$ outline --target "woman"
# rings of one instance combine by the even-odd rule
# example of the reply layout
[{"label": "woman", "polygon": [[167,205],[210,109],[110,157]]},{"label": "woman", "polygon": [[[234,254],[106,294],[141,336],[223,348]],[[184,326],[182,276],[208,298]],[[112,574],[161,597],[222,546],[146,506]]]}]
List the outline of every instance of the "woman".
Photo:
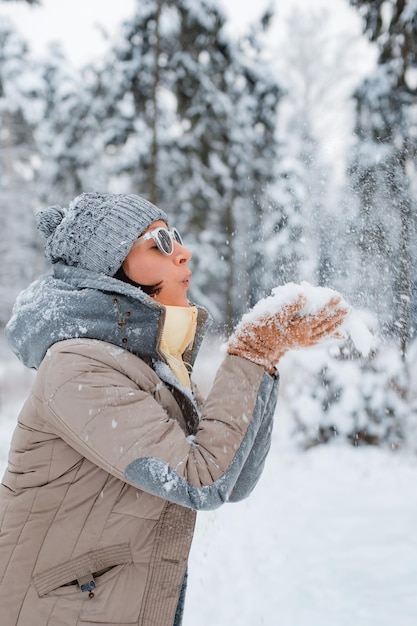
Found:
[{"label": "woman", "polygon": [[83,624],[132,624],[166,626],[181,625],[187,563],[197,510],[206,510],[247,497],[259,479],[270,444],[271,427],[277,396],[276,364],[286,349],[313,344],[336,330],[346,314],[333,299],[315,315],[303,316],[301,300],[272,315],[240,324],[228,345],[228,350],[206,402],[201,401],[189,377],[207,322],[207,312],[188,302],[191,255],[176,230],[169,231],[166,213],[138,196],[86,193],[75,199],[66,210],[53,206],[38,214],[38,226],[46,238],[45,253],[53,264],[53,274],[41,277],[19,296],[6,332],[10,346],[26,366],[38,369],[33,389],[19,416],[0,493],[0,602],[3,626],[73,626]]}]

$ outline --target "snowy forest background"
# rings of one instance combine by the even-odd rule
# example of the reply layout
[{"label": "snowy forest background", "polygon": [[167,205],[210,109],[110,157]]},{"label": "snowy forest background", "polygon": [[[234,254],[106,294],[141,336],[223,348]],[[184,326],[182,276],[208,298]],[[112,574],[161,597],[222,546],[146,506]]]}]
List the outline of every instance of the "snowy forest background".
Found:
[{"label": "snowy forest background", "polygon": [[[0,327],[6,323],[17,293],[47,268],[35,227],[35,212],[48,204],[65,204],[79,192],[94,189],[145,195],[165,208],[193,251],[192,299],[206,305],[215,317],[214,331],[204,343],[193,377],[206,393],[222,355],[221,344],[242,312],[276,285],[303,280],[340,290],[378,338],[370,355],[361,357],[350,342],[286,354],[280,365],[281,385],[271,449],[260,483],[247,501],[199,516],[189,564],[190,578],[183,626],[352,626],[414,626],[417,612],[417,510],[415,490],[417,479],[417,286],[416,282],[417,0],[329,0],[327,11],[311,0],[283,20],[280,1],[237,36],[219,0],[133,0],[133,14],[105,40],[102,54],[91,47],[91,59],[76,65],[58,43],[41,56],[10,16],[15,5],[34,13],[50,0],[0,0]],[[10,436],[35,374],[21,365],[0,338],[0,471],[6,464]],[[86,46],[77,29],[67,25],[76,45]]]},{"label": "snowy forest background", "polygon": [[[0,223],[0,324],[5,325],[17,293],[45,269],[41,242],[34,225],[35,211],[49,204],[65,204],[82,191],[103,190],[144,195],[167,211],[193,251],[193,299],[211,309],[217,332],[226,335],[243,312],[276,285],[304,280],[339,290],[362,314],[379,340],[369,357],[360,356],[348,341],[338,349],[315,351],[312,359],[298,352],[283,363],[283,386],[292,418],[291,432],[303,448],[336,439],[358,444],[382,444],[394,449],[416,446],[415,412],[417,284],[414,269],[416,261],[417,33],[417,4],[416,0],[350,1],[350,6],[362,22],[363,34],[333,33],[329,15],[323,9],[295,10],[288,19],[283,40],[271,41],[270,32],[274,17],[273,5],[236,38],[228,29],[226,14],[215,0],[141,0],[128,20],[108,40],[107,52],[93,62],[75,68],[57,43],[41,58],[35,55],[14,21],[2,13],[0,2]],[[344,118],[346,143],[333,156],[326,148],[336,107],[352,112]]]}]

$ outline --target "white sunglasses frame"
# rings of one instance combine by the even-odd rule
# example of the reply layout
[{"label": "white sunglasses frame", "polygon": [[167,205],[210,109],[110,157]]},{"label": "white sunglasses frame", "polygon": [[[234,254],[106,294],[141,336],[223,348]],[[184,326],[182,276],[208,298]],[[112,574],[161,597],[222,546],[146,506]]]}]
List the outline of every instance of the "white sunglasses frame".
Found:
[{"label": "white sunglasses frame", "polygon": [[[167,256],[171,256],[174,251],[174,242],[176,242],[183,246],[183,241],[181,236],[179,232],[176,228],[170,229],[170,230],[164,227],[158,227],[141,236],[136,240],[131,249],[132,250],[140,246],[147,241],[153,239],[159,250],[163,255]],[[167,232],[170,239],[172,248],[170,252],[165,251],[160,243],[160,241],[157,234],[161,231]]]}]

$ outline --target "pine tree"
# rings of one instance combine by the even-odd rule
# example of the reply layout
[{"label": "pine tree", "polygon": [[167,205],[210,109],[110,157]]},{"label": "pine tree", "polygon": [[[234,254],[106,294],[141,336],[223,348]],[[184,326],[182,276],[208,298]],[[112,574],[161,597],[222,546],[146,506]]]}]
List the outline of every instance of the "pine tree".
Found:
[{"label": "pine tree", "polygon": [[95,83],[95,75],[88,81],[89,73],[77,71],[71,66],[58,45],[52,44],[47,60],[40,65],[44,87],[42,95],[45,105],[45,114],[36,129],[36,141],[40,156],[41,164],[38,175],[39,202],[45,204],[65,204],[81,192],[102,189],[105,183],[105,178],[102,161],[103,139],[94,108],[93,91]]},{"label": "pine tree", "polygon": [[37,268],[38,253],[36,247],[34,221],[34,210],[35,204],[34,181],[39,160],[33,131],[43,114],[43,104],[40,95],[42,88],[42,80],[31,60],[26,42],[17,34],[10,21],[1,19],[0,24],[0,216],[0,252],[2,260],[0,271],[0,323],[4,323],[9,317],[12,304],[18,292],[33,278]]},{"label": "pine tree", "polygon": [[[364,29],[370,40],[376,43],[379,53],[378,64],[374,74],[366,79],[355,95],[357,106],[357,148],[352,160],[352,179],[360,200],[360,216],[357,237],[362,252],[364,273],[369,287],[373,284],[375,298],[385,331],[399,338],[401,350],[404,357],[411,336],[414,331],[411,315],[417,301],[417,286],[411,269],[416,260],[416,208],[414,198],[415,190],[416,128],[416,111],[415,98],[417,91],[413,76],[417,62],[417,18],[413,5],[402,0],[373,2],[362,0],[351,0],[351,4],[357,7],[364,21]],[[374,268],[370,276],[368,268]]]},{"label": "pine tree", "polygon": [[[184,205],[191,208],[187,226],[195,228],[198,243],[196,250],[206,247],[205,254],[197,260],[205,271],[205,281],[201,284],[200,295],[208,291],[215,296],[220,309],[226,309],[226,321],[229,328],[248,306],[265,293],[262,288],[264,274],[268,271],[268,258],[262,245],[263,222],[265,218],[264,208],[269,202],[267,187],[273,176],[271,165],[276,157],[275,129],[278,104],[281,92],[267,62],[263,57],[262,34],[267,27],[271,16],[265,15],[260,23],[238,42],[233,42],[225,35],[224,21],[215,4],[201,3],[206,13],[192,9],[184,2],[181,23],[186,25],[182,35],[181,48],[172,58],[179,114],[186,129],[172,148],[178,153],[182,180],[189,180],[190,184],[175,190],[179,216]],[[217,261],[220,253],[222,264]]]},{"label": "pine tree", "polygon": [[271,192],[276,204],[276,210],[271,212],[268,218],[269,240],[267,244],[277,272],[278,279],[283,282],[305,280],[322,285],[330,285],[345,291],[346,260],[352,266],[352,246],[347,239],[347,217],[342,198],[343,170],[343,155],[329,155],[329,141],[333,135],[341,132],[341,126],[346,124],[346,116],[340,115],[340,109],[346,109],[346,102],[357,79],[353,66],[360,42],[353,28],[348,28],[335,38],[334,33],[337,22],[332,21],[331,13],[323,7],[294,8],[287,19],[285,36],[276,43],[275,65],[279,74],[285,78],[285,93],[281,103],[278,128],[280,143],[276,171],[276,180]]},{"label": "pine tree", "polygon": [[99,73],[99,83],[95,100],[101,102],[101,123],[105,136],[105,154],[109,153],[109,178],[115,186],[118,180],[129,181],[133,191],[144,194],[167,210],[178,227],[186,230],[197,270],[193,286],[196,299],[214,303],[214,314],[220,321],[225,315],[229,326],[246,306],[258,284],[256,272],[263,268],[262,259],[253,260],[260,251],[250,241],[254,229],[261,233],[262,213],[256,210],[262,204],[268,182],[271,178],[271,163],[274,158],[276,109],[281,91],[263,63],[259,37],[255,32],[238,44],[230,40],[225,31],[225,19],[217,4],[208,0],[188,1],[147,0],[137,4],[135,14],[125,23],[121,36]]},{"label": "pine tree", "polygon": [[104,140],[107,172],[112,184],[145,195],[153,202],[162,205],[164,200],[164,188],[159,179],[162,144],[167,141],[174,125],[174,117],[170,112],[170,82],[167,64],[169,58],[172,29],[170,22],[172,2],[157,0],[145,0],[136,4],[135,12],[123,25],[120,34],[101,66],[96,68],[98,79],[95,91],[95,113],[101,127]]},{"label": "pine tree", "polygon": [[298,371],[285,390],[284,395],[294,418],[294,433],[296,441],[304,448],[339,441],[344,441],[354,446],[367,445],[385,446],[394,450],[407,446],[408,424],[411,415],[415,421],[415,407],[407,398],[408,383],[398,351],[386,345],[381,345],[368,357],[360,356],[349,341],[342,348],[331,356],[326,350],[318,348],[310,359],[301,358],[295,353],[290,355],[287,367]]}]

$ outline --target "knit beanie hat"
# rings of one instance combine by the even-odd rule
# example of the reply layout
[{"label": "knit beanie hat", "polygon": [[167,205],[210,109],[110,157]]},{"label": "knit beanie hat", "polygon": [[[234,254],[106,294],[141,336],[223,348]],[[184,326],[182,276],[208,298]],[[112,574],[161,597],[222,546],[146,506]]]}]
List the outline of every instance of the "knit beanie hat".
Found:
[{"label": "knit beanie hat", "polygon": [[37,213],[37,227],[46,238],[45,255],[53,263],[62,262],[67,265],[80,267],[87,270],[113,276],[122,264],[136,239],[157,219],[167,222],[167,214],[143,198],[136,195],[106,194],[93,192],[81,194],[72,201],[67,209],[56,206],[49,207]]}]

